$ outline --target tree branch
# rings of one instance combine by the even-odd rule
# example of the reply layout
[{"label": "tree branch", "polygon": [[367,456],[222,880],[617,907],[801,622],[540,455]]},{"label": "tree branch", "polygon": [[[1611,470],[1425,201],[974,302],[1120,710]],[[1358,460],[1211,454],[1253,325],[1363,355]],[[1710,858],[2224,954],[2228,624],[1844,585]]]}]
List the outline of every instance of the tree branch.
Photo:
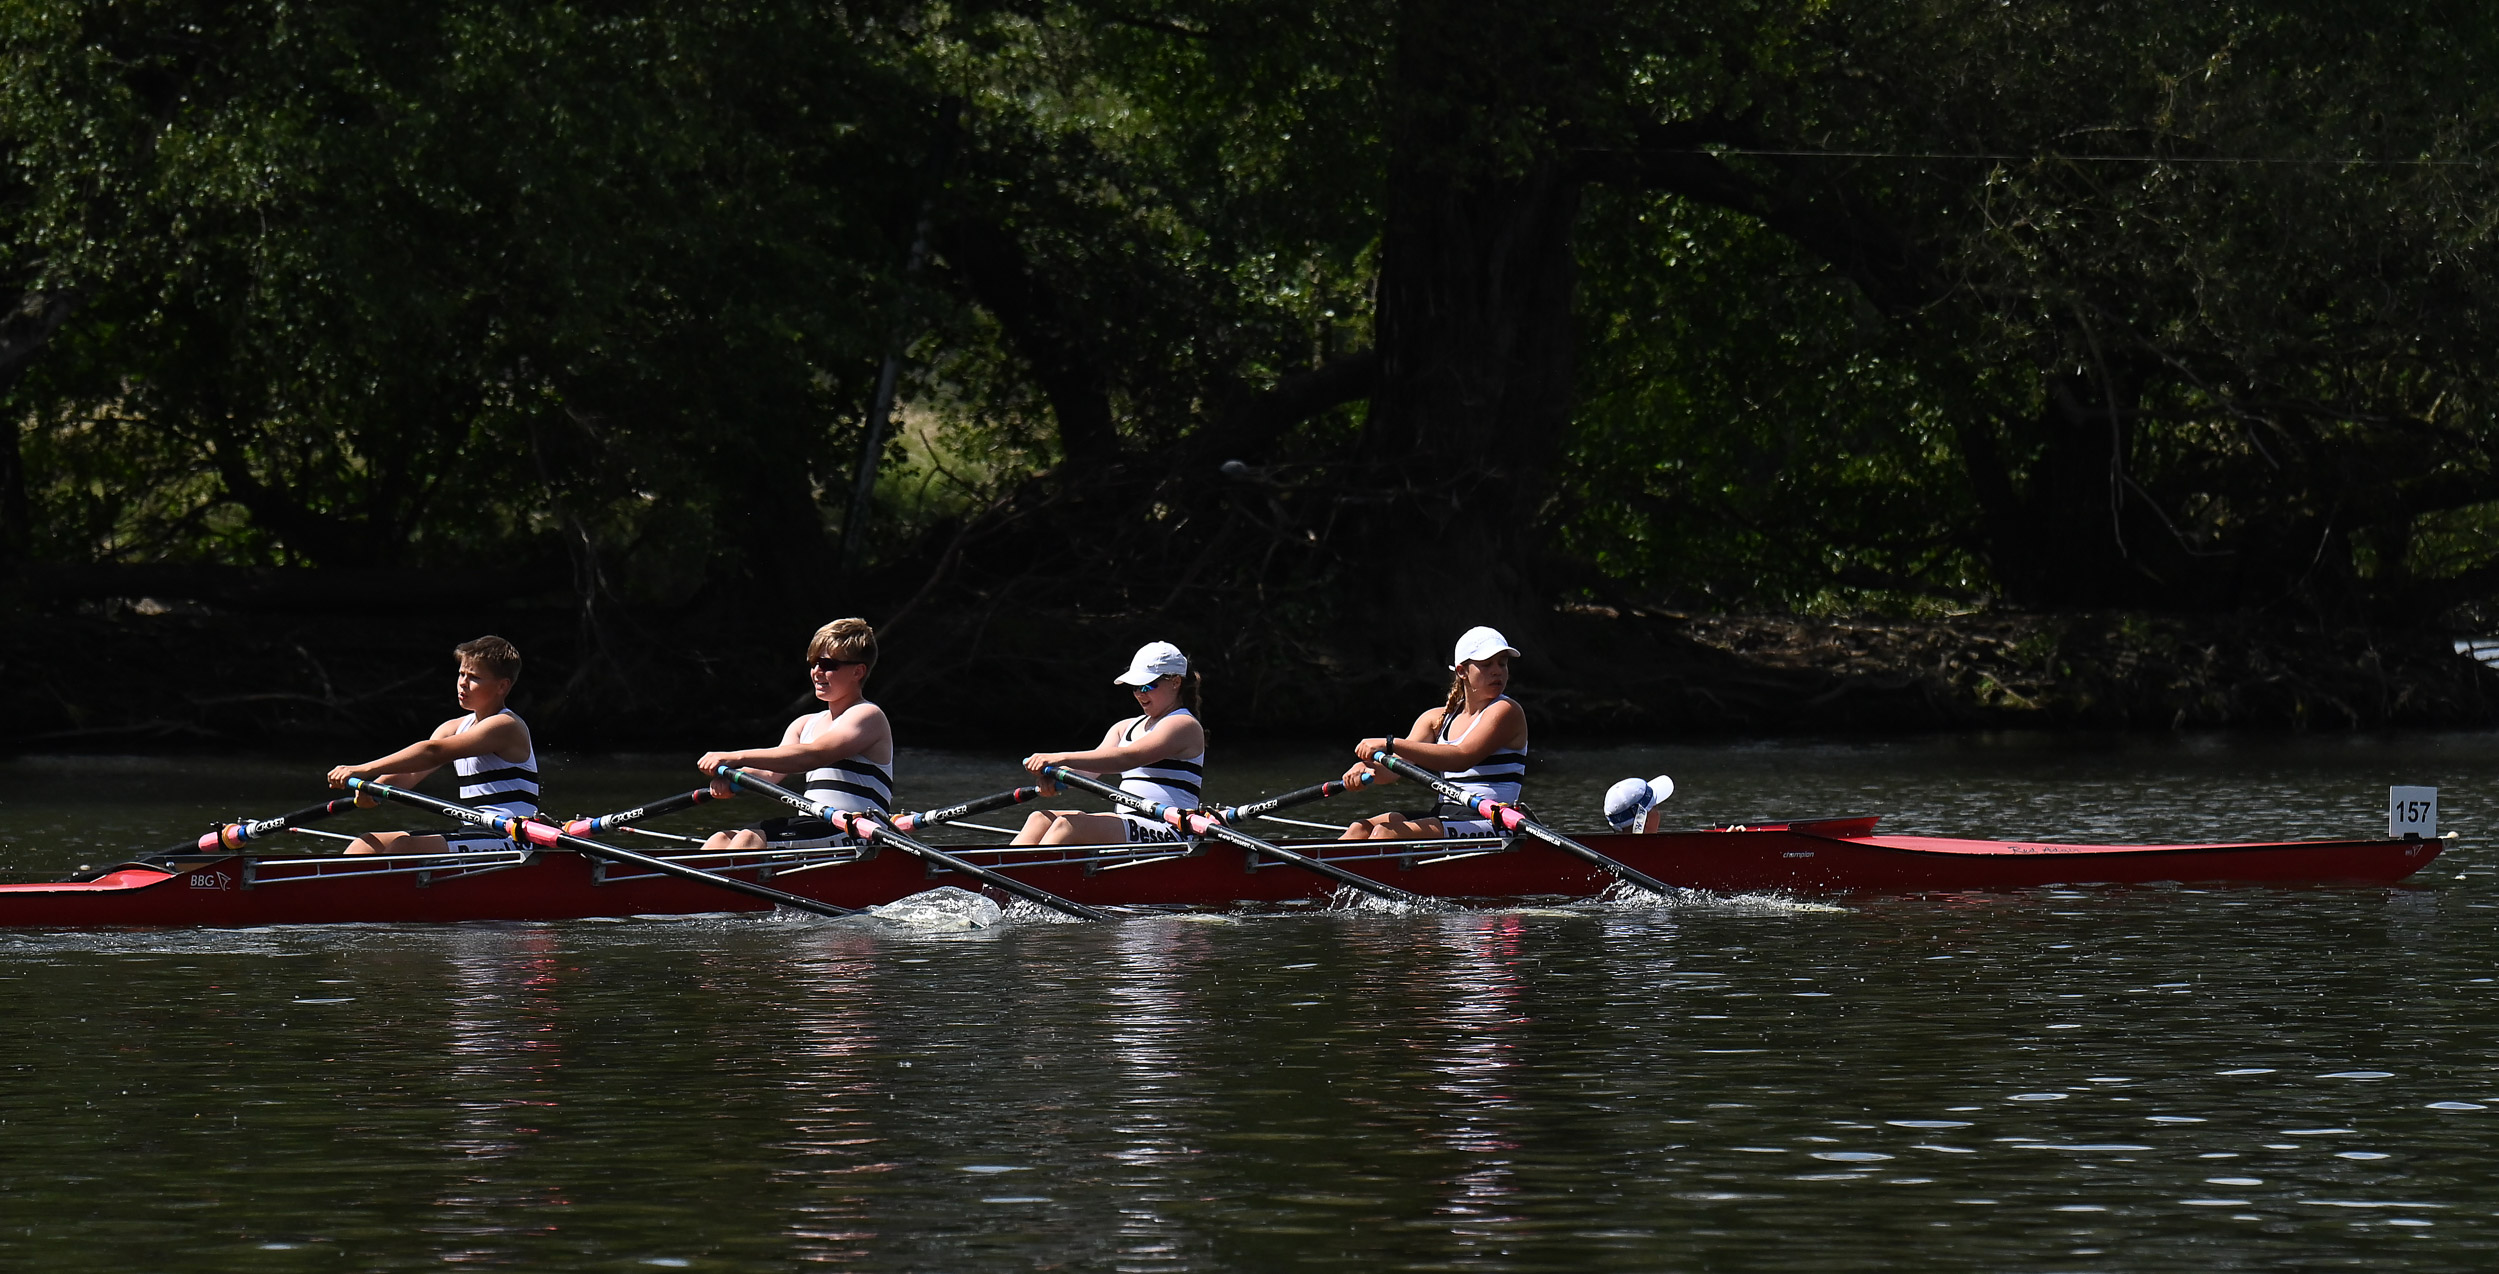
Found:
[{"label": "tree branch", "polygon": [[1019,241],[1005,228],[986,222],[957,221],[942,227],[940,249],[947,266],[976,303],[998,320],[1051,405],[1058,427],[1062,453],[1070,462],[1101,460],[1114,454],[1118,447],[1105,375],[1074,332],[1055,293],[1037,276]]},{"label": "tree branch", "polygon": [[1932,303],[1946,291],[1931,261],[1866,200],[1843,185],[1800,165],[1767,160],[1785,179],[1777,184],[1757,179],[1702,148],[1714,144],[1773,150],[1741,122],[1715,118],[1644,126],[1629,152],[1595,152],[1586,157],[1590,178],[1672,193],[1754,217],[1849,277],[1885,315],[1899,317]]},{"label": "tree branch", "polygon": [[1271,448],[1279,437],[1297,424],[1339,406],[1369,398],[1380,382],[1381,358],[1376,346],[1340,356],[1315,368],[1281,377],[1266,391],[1243,394],[1220,413],[1216,422],[1191,440],[1190,451],[1194,457],[1227,459],[1258,456]]}]

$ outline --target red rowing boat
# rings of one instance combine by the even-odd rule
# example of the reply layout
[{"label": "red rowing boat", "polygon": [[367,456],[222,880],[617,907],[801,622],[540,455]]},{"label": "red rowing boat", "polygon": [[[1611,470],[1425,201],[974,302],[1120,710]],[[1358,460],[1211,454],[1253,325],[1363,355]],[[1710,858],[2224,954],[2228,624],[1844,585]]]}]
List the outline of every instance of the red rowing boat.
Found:
[{"label": "red rowing boat", "polygon": [[[519,848],[458,856],[295,858],[238,854],[179,855],[126,864],[87,880],[0,885],[0,927],[69,928],[516,921],[765,911],[770,905],[694,881],[594,861],[576,851]],[[1676,886],[1719,893],[1808,896],[2021,890],[2053,885],[2178,883],[2235,886],[2386,886],[2416,874],[2443,850],[2446,838],[2158,845],[2095,845],[1878,835],[1872,817],[1644,835],[1590,835],[1586,846]],[[1329,899],[1339,886],[1311,872],[1261,859],[1228,844],[1206,843],[1089,847],[951,847],[953,853],[1080,903],[1102,906],[1225,908],[1243,905],[1304,905]],[[1591,898],[1616,884],[1604,871],[1529,839],[1427,842],[1293,842],[1292,848],[1409,892],[1465,904]],[[867,908],[962,880],[904,853],[867,847],[765,853],[669,855],[683,862],[828,903]]]}]

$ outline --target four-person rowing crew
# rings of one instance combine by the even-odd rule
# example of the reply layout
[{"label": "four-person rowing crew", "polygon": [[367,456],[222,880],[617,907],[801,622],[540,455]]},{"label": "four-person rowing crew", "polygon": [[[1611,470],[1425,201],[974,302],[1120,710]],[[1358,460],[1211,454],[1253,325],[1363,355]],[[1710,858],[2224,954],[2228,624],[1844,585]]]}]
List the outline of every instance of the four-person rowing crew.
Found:
[{"label": "four-person rowing crew", "polygon": [[[888,716],[864,694],[878,657],[875,631],[862,619],[846,618],[822,626],[807,646],[806,673],[822,709],[793,719],[773,747],[705,752],[695,762],[716,798],[728,797],[739,774],[776,786],[797,781],[800,813],[709,836],[703,852],[804,850],[856,844],[860,816],[909,830],[894,813],[895,745]],[[1435,840],[1517,832],[1528,817],[1518,801],[1527,770],[1528,727],[1525,708],[1506,693],[1516,649],[1495,629],[1476,626],[1459,637],[1450,662],[1452,678],[1445,702],[1420,714],[1404,736],[1363,738],[1340,781],[1306,790],[1321,796],[1406,777],[1428,782],[1438,800],[1429,807],[1378,814],[1348,823],[1341,840]],[[1011,842],[1016,846],[1114,845],[1181,841],[1205,833],[1190,822],[1223,821],[1204,809],[1206,730],[1200,718],[1201,677],[1178,646],[1157,640],[1141,647],[1113,682],[1133,693],[1138,713],[1110,724],[1095,747],[1084,751],[1032,753],[1022,762],[1044,796],[1058,793],[1058,777],[1070,773],[1115,784],[1113,814],[1055,809],[1033,812]],[[495,818],[531,820],[540,808],[538,763],[528,725],[507,706],[522,660],[510,642],[488,635],[457,647],[456,698],[464,714],[441,723],[426,739],[361,765],[339,765],[327,775],[332,787],[369,784],[408,789],[448,763],[458,776],[460,801]],[[433,854],[501,848],[505,838],[482,824],[478,830],[447,835],[381,831],[359,835],[347,853]],[[1655,831],[1654,806],[1673,786],[1664,776],[1645,784],[1639,831]]]},{"label": "four-person rowing crew", "polygon": [[[528,726],[508,708],[520,654],[498,638],[458,647],[457,715],[414,744],[328,776],[353,794],[271,818],[232,823],[141,858],[64,881],[0,883],[0,926],[97,926],[555,919],[781,908],[838,916],[896,901],[949,878],[1082,919],[1106,919],[1105,907],[1312,905],[1353,890],[1387,904],[1605,897],[1619,885],[1668,896],[1689,888],[1722,893],[2011,890],[2070,883],[2387,884],[2416,874],[2442,850],[2431,789],[2394,788],[2384,838],[2104,846],[1876,833],[1872,815],[1663,831],[1656,815],[1675,785],[1665,776],[1616,783],[1603,811],[1616,832],[1573,839],[1543,824],[1518,801],[1527,768],[1528,714],[1507,692],[1516,648],[1491,628],[1469,629],[1451,652],[1449,693],[1399,736],[1362,738],[1341,777],[1231,808],[1208,809],[1200,679],[1182,650],[1160,641],[1141,648],[1115,680],[1137,704],[1088,750],[1027,755],[1031,784],[939,808],[896,814],[893,727],[864,691],[877,656],[875,632],[855,618],[826,625],[807,646],[807,676],[822,709],[792,720],[773,746],[702,754],[703,785],[629,810],[560,822],[541,819],[540,766]],[[252,842],[380,799],[427,810],[463,827],[449,834],[386,832],[350,837],[352,857],[255,854]],[[1290,807],[1393,781],[1428,796],[1346,824],[1302,824],[1337,838],[1276,842],[1247,831]],[[1043,807],[1004,843],[942,847],[917,839],[922,830],[1067,790],[1105,799],[1114,813]],[[641,829],[637,823],[742,792],[772,798],[796,812],[700,840]],[[643,853],[600,838],[621,829],[681,843],[664,854]],[[444,765],[457,773],[458,802],[411,790]]]}]

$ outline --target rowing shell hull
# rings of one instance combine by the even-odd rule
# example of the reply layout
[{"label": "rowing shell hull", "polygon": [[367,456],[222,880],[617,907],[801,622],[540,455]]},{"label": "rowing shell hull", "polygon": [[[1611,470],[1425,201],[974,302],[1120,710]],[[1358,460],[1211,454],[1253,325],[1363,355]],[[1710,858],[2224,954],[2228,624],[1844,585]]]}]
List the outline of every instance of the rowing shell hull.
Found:
[{"label": "rowing shell hull", "polygon": [[[2053,885],[2178,883],[2229,886],[2383,886],[2405,880],[2438,856],[2445,842],[2418,839],[2151,846],[2089,846],[1862,834],[1872,820],[1852,820],[1825,831],[1778,827],[1582,838],[1588,847],[1679,887],[1716,892],[1815,896],[2021,890]],[[766,911],[770,905],[700,883],[599,864],[572,851],[546,851],[493,869],[353,874],[354,859],[263,859],[239,855],[161,870],[127,867],[90,882],[0,885],[0,927],[71,928],[515,921]],[[1211,842],[1192,854],[1123,864],[1026,862],[978,850],[956,850],[1070,900],[1098,905],[1214,907],[1305,904],[1329,898],[1338,886],[1324,878]],[[1524,839],[1505,849],[1471,854],[1442,847],[1398,858],[1358,857],[1366,848],[1332,842],[1297,846],[1374,879],[1426,896],[1473,903],[1594,896],[1615,883],[1602,869]],[[719,870],[806,897],[853,908],[880,905],[942,884],[973,884],[888,848],[856,862],[776,874],[768,863]]]}]

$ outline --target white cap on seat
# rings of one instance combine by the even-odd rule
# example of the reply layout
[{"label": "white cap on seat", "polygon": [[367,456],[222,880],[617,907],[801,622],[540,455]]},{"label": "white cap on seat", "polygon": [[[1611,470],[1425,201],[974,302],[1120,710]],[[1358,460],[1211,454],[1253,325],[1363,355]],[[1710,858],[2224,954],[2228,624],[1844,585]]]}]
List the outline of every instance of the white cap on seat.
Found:
[{"label": "white cap on seat", "polygon": [[1176,646],[1170,643],[1158,641],[1148,643],[1137,650],[1128,669],[1115,679],[1115,684],[1135,688],[1148,687],[1165,675],[1185,674],[1189,667],[1188,660]]},{"label": "white cap on seat", "polygon": [[1617,831],[1632,831],[1649,810],[1671,796],[1675,786],[1670,776],[1660,775],[1653,779],[1626,778],[1609,787],[1604,799],[1604,813],[1609,824]]},{"label": "white cap on seat", "polygon": [[1457,641],[1451,666],[1453,670],[1467,662],[1486,659],[1495,654],[1505,653],[1515,658],[1519,653],[1498,630],[1485,626],[1477,626],[1466,631]]},{"label": "white cap on seat", "polygon": [[1606,820],[1616,831],[1630,831],[1653,804],[1650,787],[1646,779],[1626,778],[1612,785],[1605,794],[1603,807]]}]

